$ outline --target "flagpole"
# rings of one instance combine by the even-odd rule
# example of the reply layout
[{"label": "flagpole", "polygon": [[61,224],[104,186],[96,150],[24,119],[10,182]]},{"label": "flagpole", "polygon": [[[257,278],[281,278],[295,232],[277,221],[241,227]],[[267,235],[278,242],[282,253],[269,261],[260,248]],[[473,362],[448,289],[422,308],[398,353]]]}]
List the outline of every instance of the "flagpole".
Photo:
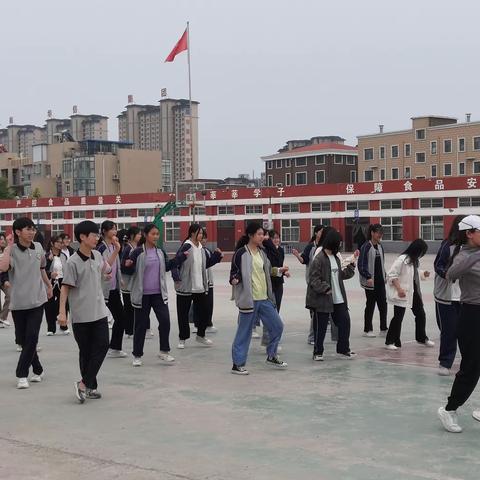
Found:
[{"label": "flagpole", "polygon": [[190,123],[190,127],[191,149],[191,166],[192,170],[191,173],[193,179],[194,175],[194,153],[193,130],[193,118],[192,103],[191,80],[191,72],[190,49],[190,38],[189,21],[187,21],[187,48],[188,70],[188,74],[189,96],[189,101]]}]

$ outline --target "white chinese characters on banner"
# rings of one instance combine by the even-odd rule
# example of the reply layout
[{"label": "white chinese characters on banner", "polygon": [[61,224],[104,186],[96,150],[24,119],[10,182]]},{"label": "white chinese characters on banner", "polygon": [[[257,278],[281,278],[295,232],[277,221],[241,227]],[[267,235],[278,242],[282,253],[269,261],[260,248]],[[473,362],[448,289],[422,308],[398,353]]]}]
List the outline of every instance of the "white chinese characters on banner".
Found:
[{"label": "white chinese characters on banner", "polygon": [[30,206],[34,207],[37,207],[37,199],[32,199],[32,205]]},{"label": "white chinese characters on banner", "polygon": [[383,192],[383,183],[378,182],[380,183],[374,183],[374,193],[379,193]]},{"label": "white chinese characters on banner", "polygon": [[21,200],[17,199],[16,201],[16,205],[17,207],[21,206]]},{"label": "white chinese characters on banner", "polygon": [[103,196],[99,196],[98,199],[98,203],[99,205],[103,205]]},{"label": "white chinese characters on banner", "polygon": [[238,190],[235,189],[231,191],[231,197],[234,199],[238,198]]},{"label": "white chinese characters on banner", "polygon": [[277,190],[278,195],[282,197],[285,191],[283,187],[279,187]]},{"label": "white chinese characters on banner", "polygon": [[467,188],[470,189],[476,189],[477,187],[477,179],[472,177],[467,179]]},{"label": "white chinese characters on banner", "polygon": [[444,190],[445,186],[442,179],[437,179],[435,185],[435,190]]},{"label": "white chinese characters on banner", "polygon": [[346,192],[347,194],[351,194],[355,193],[355,186],[352,184],[347,184],[346,187]]},{"label": "white chinese characters on banner", "polygon": [[53,206],[53,202],[54,203],[52,198],[51,197],[48,201],[48,206],[51,206],[49,207]]},{"label": "white chinese characters on banner", "polygon": [[80,202],[81,205],[86,205],[86,197],[81,197]]},{"label": "white chinese characters on banner", "polygon": [[261,189],[257,188],[253,190],[253,196],[257,198],[261,196]]},{"label": "white chinese characters on banner", "polygon": [[408,181],[404,183],[404,190],[405,192],[409,191],[413,191],[413,184],[409,181]]},{"label": "white chinese characters on banner", "polygon": [[215,191],[210,191],[210,198],[211,200],[215,200],[217,197],[217,192]]},{"label": "white chinese characters on banner", "polygon": [[64,200],[64,204],[65,206],[69,206],[70,205],[69,198],[65,198]]},{"label": "white chinese characters on banner", "polygon": [[117,204],[121,204],[122,203],[121,196],[119,195],[117,195],[115,199],[115,203]]}]

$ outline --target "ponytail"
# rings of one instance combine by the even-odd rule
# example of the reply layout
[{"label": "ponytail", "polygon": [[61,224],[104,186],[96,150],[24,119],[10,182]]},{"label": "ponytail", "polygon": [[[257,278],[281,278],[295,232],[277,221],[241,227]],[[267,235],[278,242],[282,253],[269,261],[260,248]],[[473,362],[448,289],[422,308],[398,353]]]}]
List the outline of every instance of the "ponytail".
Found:
[{"label": "ponytail", "polygon": [[446,269],[448,272],[448,270],[453,263],[453,262],[455,258],[461,250],[462,246],[466,244],[468,239],[466,234],[467,230],[461,230],[463,231],[458,231],[456,238],[454,251],[453,252],[449,259]]},{"label": "ponytail", "polygon": [[246,227],[244,235],[238,240],[236,245],[235,247],[235,251],[243,247],[249,243],[250,237],[251,237],[256,234],[258,230],[264,230],[262,225],[260,223],[256,222],[250,222]]},{"label": "ponytail", "polygon": [[235,252],[236,251],[248,244],[249,240],[249,236],[245,234],[237,241],[235,248]]}]

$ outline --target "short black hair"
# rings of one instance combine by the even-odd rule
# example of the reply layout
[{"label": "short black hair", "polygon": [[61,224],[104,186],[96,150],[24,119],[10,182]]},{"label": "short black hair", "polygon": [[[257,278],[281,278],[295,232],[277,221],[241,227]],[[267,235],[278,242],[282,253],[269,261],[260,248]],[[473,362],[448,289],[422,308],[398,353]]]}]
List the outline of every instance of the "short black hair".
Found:
[{"label": "short black hair", "polygon": [[91,233],[99,234],[99,229],[97,224],[92,221],[88,220],[86,220],[81,222],[75,226],[74,231],[75,239],[79,242],[81,242],[80,235],[83,234],[87,236]]},{"label": "short black hair", "polygon": [[18,242],[18,236],[16,233],[17,230],[21,230],[25,228],[36,228],[34,223],[30,218],[26,217],[20,217],[15,220],[12,227],[14,235],[14,240]]},{"label": "short black hair", "polygon": [[324,240],[322,245],[324,250],[326,249],[331,250],[333,255],[337,255],[340,249],[341,241],[342,243],[342,238],[339,232],[334,229],[331,229],[327,234]]},{"label": "short black hair", "polygon": [[371,234],[374,232],[383,232],[383,227],[380,223],[376,223],[374,224],[370,224],[368,230],[368,240],[372,239],[371,238]]},{"label": "short black hair", "polygon": [[61,233],[57,236],[62,240],[68,237],[69,239],[70,237],[70,235],[64,232]]}]

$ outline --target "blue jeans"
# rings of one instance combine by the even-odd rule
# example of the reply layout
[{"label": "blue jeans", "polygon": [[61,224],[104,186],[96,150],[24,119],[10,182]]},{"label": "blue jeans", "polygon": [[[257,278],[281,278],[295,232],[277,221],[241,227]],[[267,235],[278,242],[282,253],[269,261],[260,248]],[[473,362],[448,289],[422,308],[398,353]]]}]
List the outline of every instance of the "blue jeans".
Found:
[{"label": "blue jeans", "polygon": [[283,331],[283,323],[274,305],[268,300],[254,301],[254,311],[250,313],[239,312],[237,332],[232,347],[232,357],[234,365],[244,366],[246,362],[253,328],[256,318],[260,317],[269,334],[269,343],[267,346],[267,353],[269,357],[275,357],[277,352],[278,345]]},{"label": "blue jeans", "polygon": [[439,363],[443,367],[450,369],[452,366],[456,355],[457,347],[457,326],[460,313],[460,302],[453,302],[449,305],[436,302],[436,315],[437,323],[441,332],[440,341]]}]

